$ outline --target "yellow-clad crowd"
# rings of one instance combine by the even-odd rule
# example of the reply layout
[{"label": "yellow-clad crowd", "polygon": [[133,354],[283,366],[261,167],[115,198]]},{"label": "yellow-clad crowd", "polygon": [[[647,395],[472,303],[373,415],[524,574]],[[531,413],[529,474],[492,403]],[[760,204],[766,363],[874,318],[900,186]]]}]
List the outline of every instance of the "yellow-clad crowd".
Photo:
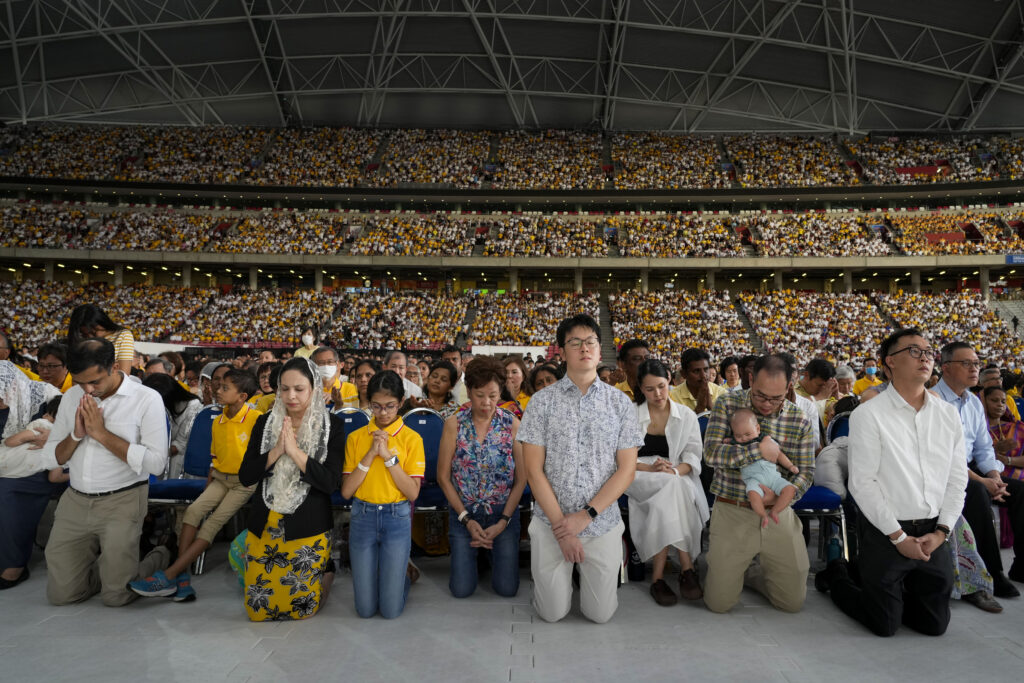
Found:
[{"label": "yellow-clad crowd", "polygon": [[339,213],[264,210],[258,213],[246,214],[222,238],[210,244],[211,251],[230,253],[336,254],[344,251],[348,225],[347,217]]},{"label": "yellow-clad crowd", "polygon": [[665,216],[617,216],[608,218],[606,225],[618,231],[618,244],[622,257],[654,257],[663,258],[740,256],[744,253],[736,229],[737,222],[730,218],[669,215]]},{"label": "yellow-clad crowd", "polygon": [[599,297],[594,293],[544,292],[521,292],[516,294],[503,294],[491,293],[478,295],[475,303],[477,314],[468,335],[470,345],[500,344],[545,346],[555,343],[557,326],[561,320],[579,313],[585,313],[599,320]]},{"label": "yellow-clad crowd", "polygon": [[117,250],[168,251],[205,251],[213,236],[213,228],[225,219],[221,216],[207,212],[192,213],[178,210],[158,209],[154,210],[115,211],[102,216],[82,239],[81,248]]},{"label": "yellow-clad crowd", "polygon": [[698,293],[661,291],[644,293],[636,291],[626,291],[608,295],[608,301],[615,346],[637,337],[649,343],[651,353],[676,365],[681,351],[691,347],[699,347],[709,352],[713,358],[720,359],[727,356],[750,354],[753,350],[748,333],[740,321],[727,291],[719,292],[705,290]]},{"label": "yellow-clad crowd", "polygon": [[608,255],[608,246],[599,226],[588,220],[571,220],[561,216],[516,216],[500,221],[492,230],[492,235],[487,241],[484,252],[484,256],[521,257],[527,256],[578,257],[600,257]]},{"label": "yellow-clad crowd", "polygon": [[468,256],[472,254],[476,226],[480,219],[469,216],[453,216],[446,214],[424,214],[404,213],[385,216],[376,216],[367,220],[351,250],[351,254],[364,255],[436,256]]},{"label": "yellow-clad crowd", "polygon": [[995,160],[998,168],[1004,178],[1015,180],[1024,178],[1024,138],[1004,136],[996,136],[989,140],[988,147],[996,156]]},{"label": "yellow-clad crowd", "polygon": [[502,134],[498,150],[499,164],[493,180],[493,188],[498,189],[536,189],[555,190],[600,189],[605,188],[606,178],[601,166],[603,144],[600,134],[563,130],[549,130],[539,133],[520,131],[508,131]]},{"label": "yellow-clad crowd", "polygon": [[278,344],[290,343],[297,345],[297,325],[314,324],[320,327],[333,313],[334,302],[330,294],[310,291],[289,291],[278,289],[238,290],[216,296],[205,308],[186,320],[169,338],[171,342],[189,344],[218,343],[253,344],[271,343]]},{"label": "yellow-clad crowd", "polygon": [[[988,151],[983,139],[975,136],[958,136],[936,137],[919,136],[905,137],[892,136],[886,137],[878,136],[847,140],[845,144],[860,162],[866,178],[876,184],[906,184],[990,181],[996,178],[998,173],[994,159],[984,160],[980,157]],[[949,172],[942,174],[898,173],[896,169],[937,165],[941,160],[949,164]]]},{"label": "yellow-clad crowd", "polygon": [[94,210],[76,206],[60,205],[48,205],[29,203],[13,203],[0,207],[0,247],[23,248],[50,248],[81,249],[92,225],[99,221],[101,215]]},{"label": "yellow-clad crowd", "polygon": [[463,189],[474,189],[480,186],[482,178],[482,167],[488,156],[491,133],[480,131],[398,129],[390,132],[387,141],[387,153],[382,165],[375,174],[368,176],[368,183],[378,187],[387,187],[410,183],[421,184],[438,184]]},{"label": "yellow-clad crowd", "polygon": [[67,334],[67,326],[61,326],[61,317],[72,308],[73,298],[80,288],[72,283],[25,280],[21,282],[0,281],[0,300],[3,304],[0,308],[0,328],[23,347],[32,348]]},{"label": "yellow-clad crowd", "polygon": [[653,132],[638,132],[634,133],[619,133],[612,137],[612,157],[615,167],[614,185],[616,189],[671,189],[694,188],[724,188],[730,185],[729,179],[721,167],[721,157],[715,138],[710,136],[676,135]]},{"label": "yellow-clad crowd", "polygon": [[144,127],[143,132],[144,137],[141,148],[134,153],[140,159],[126,166],[123,180],[154,181],[199,184],[235,184],[245,182],[248,175],[261,161],[262,154],[273,133],[271,129],[237,126],[206,126],[202,127]]},{"label": "yellow-clad crowd", "polygon": [[794,186],[799,187],[857,185],[860,181],[855,172],[846,165],[840,155],[839,151],[831,140],[800,136],[776,136],[749,134],[734,136],[725,136],[724,143],[731,159],[737,167],[737,178],[743,187],[761,187]]},{"label": "yellow-clad crowd", "polygon": [[[997,254],[1024,250],[1024,241],[1015,235],[1008,238],[1002,234],[1002,217],[997,212],[932,212],[917,214],[908,214],[899,212],[887,216],[894,228],[893,241],[908,255],[959,254]],[[928,233],[945,233],[965,231],[964,241],[949,241],[942,239],[933,242],[928,239]],[[972,241],[963,228],[964,223],[974,224],[985,241]]]},{"label": "yellow-clad crowd", "polygon": [[297,129],[293,128],[277,130],[272,150],[263,163],[252,174],[248,182],[258,185],[270,186],[354,187],[359,184],[365,167],[372,159],[384,134],[381,129],[367,129],[315,127]]},{"label": "yellow-clad crowd", "polygon": [[[99,283],[76,287],[72,293],[72,301],[94,303],[104,310],[112,319],[131,331],[136,340],[159,340],[169,335],[198,313],[216,295],[216,290],[208,288],[191,288],[157,285],[136,285],[118,286]],[[58,329],[67,331],[71,306],[62,310],[62,319]]]},{"label": "yellow-clad crowd", "polygon": [[7,154],[0,154],[0,175],[45,178],[84,179],[128,179],[123,167],[131,164],[132,150],[137,150],[144,135],[142,127],[100,126],[85,126],[66,124],[43,124],[27,126],[8,126],[4,128],[4,147],[10,150]]},{"label": "yellow-clad crowd", "polygon": [[431,292],[386,294],[368,293],[345,293],[336,298],[336,313],[328,336],[337,345],[362,349],[430,349],[453,343],[462,328],[469,302],[466,296],[440,296]]},{"label": "yellow-clad crowd", "polygon": [[810,213],[800,214],[768,215],[759,216],[749,223],[757,250],[765,256],[881,256],[891,254],[891,248],[867,227],[863,218]]},{"label": "yellow-clad crowd", "polygon": [[767,352],[785,351],[794,354],[801,366],[814,357],[822,357],[836,364],[861,364],[854,360],[873,355],[888,332],[889,328],[868,296],[860,294],[833,294],[788,290],[767,293],[745,292],[739,293],[739,301],[756,332],[763,341]]}]

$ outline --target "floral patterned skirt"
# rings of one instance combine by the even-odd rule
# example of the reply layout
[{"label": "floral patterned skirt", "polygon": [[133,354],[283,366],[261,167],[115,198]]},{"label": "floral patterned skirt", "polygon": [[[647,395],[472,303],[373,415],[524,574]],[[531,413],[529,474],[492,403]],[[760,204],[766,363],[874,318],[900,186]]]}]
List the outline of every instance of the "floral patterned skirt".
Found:
[{"label": "floral patterned skirt", "polygon": [[266,526],[260,538],[249,532],[245,541],[244,574],[246,609],[251,621],[261,621],[303,619],[313,615],[320,609],[322,590],[321,579],[330,558],[330,533],[285,542],[282,515],[270,510]]}]

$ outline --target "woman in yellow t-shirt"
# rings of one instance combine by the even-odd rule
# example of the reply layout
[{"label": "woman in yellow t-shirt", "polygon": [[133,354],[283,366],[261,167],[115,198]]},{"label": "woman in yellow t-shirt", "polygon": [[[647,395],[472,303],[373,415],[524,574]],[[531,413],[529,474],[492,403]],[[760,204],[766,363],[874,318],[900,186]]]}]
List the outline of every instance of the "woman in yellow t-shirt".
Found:
[{"label": "woman in yellow t-shirt", "polygon": [[391,370],[375,374],[369,381],[367,392],[373,417],[368,425],[350,434],[347,441],[341,492],[343,497],[352,499],[349,545],[356,610],[360,617],[369,618],[379,612],[384,618],[397,618],[404,609],[410,583],[407,573],[411,546],[411,501],[417,497],[425,470],[425,457],[422,438],[406,425],[397,414],[404,398],[404,387],[401,377]]}]

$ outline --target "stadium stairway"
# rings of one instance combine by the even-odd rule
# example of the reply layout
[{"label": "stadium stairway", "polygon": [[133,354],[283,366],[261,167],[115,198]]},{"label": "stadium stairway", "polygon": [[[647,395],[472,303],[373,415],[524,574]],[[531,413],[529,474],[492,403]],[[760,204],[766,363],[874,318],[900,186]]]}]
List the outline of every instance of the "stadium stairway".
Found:
[{"label": "stadium stairway", "polygon": [[1024,337],[1024,301],[1016,300],[1002,300],[990,299],[989,304],[989,308],[1000,318],[1005,322],[1008,328],[1013,329],[1012,320],[1016,316],[1020,324],[1016,332],[1016,337]]},{"label": "stadium stairway", "polygon": [[377,173],[381,165],[390,143],[390,134],[386,133],[379,138],[381,139],[371,159],[363,170],[365,176],[369,176]]},{"label": "stadium stairway", "polygon": [[764,352],[764,344],[751,322],[744,311],[739,298],[736,298],[733,303],[735,311],[739,320],[747,332],[748,337],[755,354],[760,354]]},{"label": "stadium stairway", "polygon": [[599,326],[601,331],[602,345],[602,365],[610,365],[614,366],[617,358],[617,351],[614,340],[614,336],[612,327],[610,310],[608,304],[608,292],[601,292],[599,296]]},{"label": "stadium stairway", "polygon": [[453,345],[463,349],[466,348],[466,333],[462,330],[469,330],[471,329],[477,315],[477,309],[475,305],[475,300],[471,299],[467,309],[465,317],[462,324],[462,328],[457,335]]}]

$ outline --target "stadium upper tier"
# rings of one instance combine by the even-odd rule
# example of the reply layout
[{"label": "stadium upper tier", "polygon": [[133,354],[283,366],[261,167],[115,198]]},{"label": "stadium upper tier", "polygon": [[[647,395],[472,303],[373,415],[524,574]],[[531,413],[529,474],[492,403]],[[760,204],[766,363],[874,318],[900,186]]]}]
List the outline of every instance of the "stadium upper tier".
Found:
[{"label": "stadium upper tier", "polygon": [[327,128],[279,129],[232,126],[183,127],[171,126],[98,126],[48,124],[0,128],[0,176],[24,178],[269,187],[363,188],[443,188],[463,190],[650,190],[838,187],[979,182],[1020,178],[1024,167],[1024,148],[1017,139],[1000,136],[879,136],[851,139],[827,135],[815,136],[750,134],[703,136],[656,133],[601,133],[563,130],[523,131],[483,131]]}]

